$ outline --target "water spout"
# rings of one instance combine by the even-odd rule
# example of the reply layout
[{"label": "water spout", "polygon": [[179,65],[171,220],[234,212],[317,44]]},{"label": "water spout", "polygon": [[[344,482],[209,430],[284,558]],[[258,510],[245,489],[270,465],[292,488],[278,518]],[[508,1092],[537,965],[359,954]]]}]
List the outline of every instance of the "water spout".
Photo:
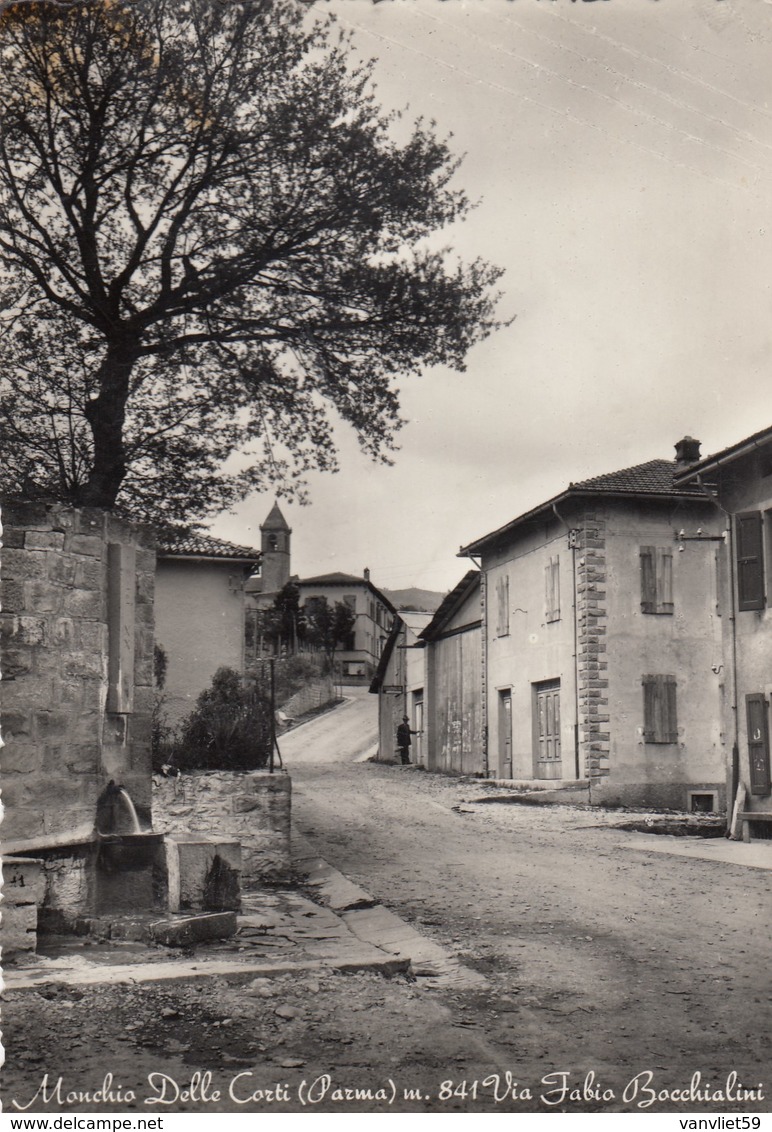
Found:
[{"label": "water spout", "polygon": [[97,801],[96,830],[101,835],[125,834],[134,836],[143,833],[135,806],[126,788],[110,780]]},{"label": "water spout", "polygon": [[132,824],[131,833],[141,833],[141,827],[135,806],[129,794],[122,785],[117,789],[127,810]]}]

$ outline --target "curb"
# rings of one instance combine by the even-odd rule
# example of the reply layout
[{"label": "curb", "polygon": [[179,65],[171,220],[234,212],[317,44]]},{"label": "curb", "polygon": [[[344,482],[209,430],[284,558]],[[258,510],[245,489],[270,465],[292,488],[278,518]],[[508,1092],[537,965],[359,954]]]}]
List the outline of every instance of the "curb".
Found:
[{"label": "curb", "polygon": [[215,977],[276,977],[287,974],[330,971],[334,970],[347,973],[366,971],[377,971],[388,976],[409,971],[410,960],[372,954],[374,949],[369,949],[358,956],[354,954],[338,959],[319,959],[302,962],[266,963],[253,963],[242,961],[200,961],[196,963],[173,961],[131,965],[94,967],[87,970],[64,970],[57,972],[54,968],[25,975],[24,970],[4,971],[4,992],[32,989],[45,985],[90,986],[108,984],[172,983],[181,980],[192,980]]},{"label": "curb", "polygon": [[400,961],[407,961],[410,973],[417,977],[432,981],[429,985],[441,986],[452,985],[459,988],[480,988],[488,985],[488,979],[476,972],[463,966],[458,959],[432,940],[424,936],[399,916],[378,902],[370,893],[358,886],[318,854],[304,837],[293,830],[293,865],[309,884],[317,889],[323,903],[338,915],[352,934],[364,944],[370,945]]}]

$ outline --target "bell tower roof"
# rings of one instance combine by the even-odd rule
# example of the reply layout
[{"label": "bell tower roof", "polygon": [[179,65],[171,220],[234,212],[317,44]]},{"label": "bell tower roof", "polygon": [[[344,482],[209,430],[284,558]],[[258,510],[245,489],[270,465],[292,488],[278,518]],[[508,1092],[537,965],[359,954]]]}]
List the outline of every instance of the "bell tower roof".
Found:
[{"label": "bell tower roof", "polygon": [[289,532],[291,530],[280,509],[277,502],[275,502],[270,512],[265,520],[260,526],[261,531],[266,530],[281,530]]}]

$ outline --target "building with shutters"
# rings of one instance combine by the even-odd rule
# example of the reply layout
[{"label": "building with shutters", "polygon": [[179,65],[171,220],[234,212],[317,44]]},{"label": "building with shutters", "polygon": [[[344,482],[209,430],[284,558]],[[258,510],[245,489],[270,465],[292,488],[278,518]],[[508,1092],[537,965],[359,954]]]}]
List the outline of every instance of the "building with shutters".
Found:
[{"label": "building with shutters", "polygon": [[390,631],[396,610],[390,601],[371,581],[369,569],[365,568],[362,577],[338,571],[303,579],[294,579],[299,589],[301,606],[314,597],[324,597],[332,607],[337,602],[343,602],[351,608],[355,617],[351,638],[336,652],[336,660],[340,665],[340,673],[344,682],[357,683],[368,683],[372,680]]},{"label": "building with shutters", "polygon": [[719,669],[722,656],[722,626],[731,612],[723,603],[719,577],[725,518],[697,484],[675,479],[699,458],[699,443],[688,437],[676,444],[676,461],[659,459],[570,485],[565,491],[460,550],[481,565],[482,609],[481,710],[484,723],[482,770],[488,777],[537,784],[586,784],[593,804],[624,804],[691,810],[722,810],[726,804],[725,757],[722,711],[726,688]]},{"label": "building with shutters", "polygon": [[722,698],[724,731],[730,752],[728,764],[728,792],[736,802],[735,828],[742,826],[744,837],[772,835],[772,776],[770,772],[769,707],[772,696],[772,428],[768,428],[683,470],[676,480],[679,487],[700,487],[715,503],[727,532],[722,571],[723,647],[721,682],[725,690]]}]

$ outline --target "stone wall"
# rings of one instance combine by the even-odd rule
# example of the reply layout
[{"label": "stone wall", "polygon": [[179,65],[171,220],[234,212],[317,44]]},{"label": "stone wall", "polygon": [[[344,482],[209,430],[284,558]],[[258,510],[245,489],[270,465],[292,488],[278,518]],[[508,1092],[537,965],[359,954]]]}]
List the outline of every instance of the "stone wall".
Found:
[{"label": "stone wall", "polygon": [[329,675],[326,678],[311,682],[302,688],[280,707],[281,712],[289,718],[294,718],[333,702],[335,698],[335,691],[332,679]]},{"label": "stone wall", "polygon": [[110,778],[127,789],[146,824],[150,822],[151,789],[150,750],[152,703],[154,552],[149,533],[95,509],[76,510],[61,505],[7,503],[3,505],[2,594],[2,694],[4,841],[22,850],[26,844],[51,846],[92,836],[98,796]]},{"label": "stone wall", "polygon": [[225,838],[240,841],[242,848],[242,883],[287,875],[290,865],[291,780],[287,773],[202,771],[187,774],[175,779],[155,776],[153,780],[153,810],[155,831],[171,834],[196,834],[217,839]]},{"label": "stone wall", "polygon": [[583,515],[576,568],[576,604],[578,659],[578,718],[584,777],[592,779],[603,778],[609,774],[610,720],[608,687],[606,583],[606,516],[589,511]]},{"label": "stone wall", "polygon": [[45,893],[45,884],[42,861],[29,858],[18,858],[5,861],[3,875],[2,926],[0,930],[0,941],[2,945],[2,955],[4,962],[17,953],[35,951],[38,921],[38,907],[42,904]]}]

